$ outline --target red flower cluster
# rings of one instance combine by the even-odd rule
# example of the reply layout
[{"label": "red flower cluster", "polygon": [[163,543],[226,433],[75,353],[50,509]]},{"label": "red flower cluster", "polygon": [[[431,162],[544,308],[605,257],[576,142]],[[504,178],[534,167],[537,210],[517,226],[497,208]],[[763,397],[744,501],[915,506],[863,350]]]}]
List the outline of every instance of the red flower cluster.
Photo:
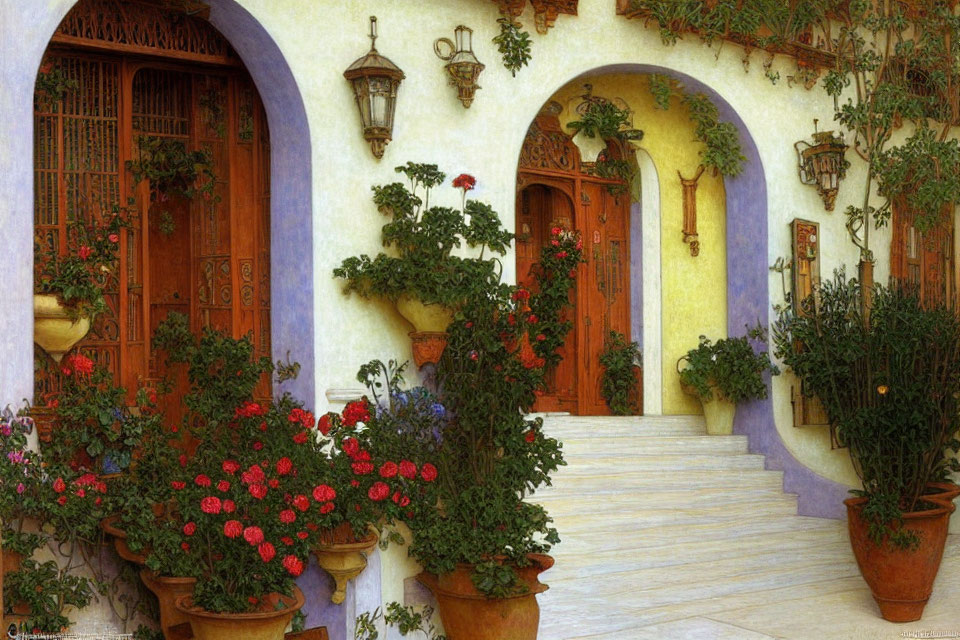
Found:
[{"label": "red flower cluster", "polygon": [[74,374],[78,375],[92,375],[94,368],[94,364],[91,359],[81,354],[73,354],[67,358],[66,363],[61,369],[62,374],[69,376]]},{"label": "red flower cluster", "polygon": [[222,503],[219,497],[213,496],[209,496],[202,499],[200,505],[201,510],[205,513],[215,515],[220,513],[222,508]]},{"label": "red flower cluster", "polygon": [[322,434],[326,436],[329,432],[332,427],[331,416],[337,414],[327,413],[322,416],[318,421],[318,428]]},{"label": "red flower cluster", "polygon": [[455,188],[460,188],[466,191],[474,189],[476,184],[476,180],[473,176],[464,173],[459,175],[453,179],[452,184]]},{"label": "red flower cluster", "polygon": [[365,399],[348,403],[344,409],[342,416],[342,424],[346,427],[353,427],[358,423],[367,423],[370,419],[370,415],[367,401]]},{"label": "red flower cluster", "polygon": [[282,566],[294,577],[301,575],[304,569],[304,564],[296,555],[286,555],[282,561]]},{"label": "red flower cluster", "polygon": [[288,420],[292,423],[300,423],[307,429],[313,428],[315,420],[313,415],[311,412],[298,408],[293,408],[288,416]]},{"label": "red flower cluster", "polygon": [[81,260],[87,260],[93,253],[93,249],[90,247],[85,245],[81,245],[78,250],[78,255]]},{"label": "red flower cluster", "polygon": [[243,402],[243,405],[235,410],[235,418],[246,417],[246,418],[265,415],[266,410],[259,404],[250,400]]}]

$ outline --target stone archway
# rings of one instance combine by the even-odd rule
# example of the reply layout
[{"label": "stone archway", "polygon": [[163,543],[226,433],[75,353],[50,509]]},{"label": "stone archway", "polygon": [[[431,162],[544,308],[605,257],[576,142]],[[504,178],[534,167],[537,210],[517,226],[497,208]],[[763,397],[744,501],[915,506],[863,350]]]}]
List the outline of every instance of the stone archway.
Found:
[{"label": "stone archway", "polygon": [[[741,133],[742,151],[747,160],[740,176],[725,179],[727,282],[727,325],[731,331],[768,319],[771,305],[768,284],[768,252],[769,242],[766,173],[756,144],[749,129],[734,108],[716,90],[694,77],[659,65],[623,63],[597,67],[567,79],[544,97],[544,102],[560,88],[604,74],[657,74],[669,76],[682,82],[686,91],[703,93],[709,97],[718,108],[721,120],[732,122]],[[743,405],[737,410],[735,433],[748,436],[750,451],[766,455],[766,468],[784,471],[784,491],[798,493],[798,510],[801,515],[842,518],[842,501],[847,495],[847,487],[819,475],[799,462],[786,448],[775,427],[772,396],[769,392],[767,399]],[[517,157],[523,144],[522,136],[515,145]],[[531,122],[535,114],[528,114]]]}]

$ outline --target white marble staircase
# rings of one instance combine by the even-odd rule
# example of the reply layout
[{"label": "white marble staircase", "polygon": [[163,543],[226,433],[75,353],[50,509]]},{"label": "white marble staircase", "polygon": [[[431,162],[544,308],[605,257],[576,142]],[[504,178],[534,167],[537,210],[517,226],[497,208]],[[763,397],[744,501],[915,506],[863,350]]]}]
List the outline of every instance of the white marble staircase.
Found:
[{"label": "white marble staircase", "polygon": [[[547,506],[563,541],[551,551],[557,564],[540,578],[551,587],[541,597],[540,640],[595,638],[627,640],[678,639],[855,638],[866,623],[895,635],[905,629],[879,620],[854,562],[843,522],[796,516],[796,497],[782,492],[782,473],[764,470],[764,456],[749,454],[744,436],[706,436],[701,417],[688,416],[624,418],[549,416],[543,431],[561,440],[568,465],[556,472],[553,484],[530,498]],[[776,624],[795,603],[810,603],[812,617],[817,618],[817,598],[854,599],[865,621],[846,635],[821,630],[815,637],[801,618],[793,627]],[[944,565],[954,581],[960,567],[960,546],[953,535]],[[764,615],[779,619],[764,622]]]}]

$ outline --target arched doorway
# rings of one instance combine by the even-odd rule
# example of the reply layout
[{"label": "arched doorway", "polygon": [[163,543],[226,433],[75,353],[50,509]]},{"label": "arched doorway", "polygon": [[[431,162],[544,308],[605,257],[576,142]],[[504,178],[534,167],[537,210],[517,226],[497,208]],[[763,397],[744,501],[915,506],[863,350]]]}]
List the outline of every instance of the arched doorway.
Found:
[{"label": "arched doorway", "polygon": [[[236,337],[249,334],[259,355],[270,356],[270,147],[265,113],[251,78],[224,38],[203,19],[166,11],[155,5],[98,0],[82,0],[61,22],[45,55],[35,95],[34,222],[38,269],[48,255],[76,250],[75,224],[95,229],[115,208],[124,208],[129,226],[119,236],[120,267],[103,282],[108,307],[78,349],[112,372],[115,380],[132,396],[138,388],[155,385],[165,372],[150,343],[154,330],[171,313],[183,314],[194,333],[209,327]],[[57,391],[59,370],[38,352],[37,399]],[[165,405],[171,423],[180,417],[186,381],[179,378]],[[173,167],[204,167],[194,182],[170,176]],[[262,380],[259,395],[270,396],[269,379]],[[50,90],[51,76],[60,84],[57,91]]]},{"label": "arched doorway", "polygon": [[[612,330],[631,338],[630,238],[630,199],[628,190],[619,181],[595,176],[582,164],[578,149],[560,127],[557,104],[548,104],[529,127],[520,156],[517,180],[517,278],[520,285],[532,281],[541,247],[550,237],[552,227],[578,231],[583,240],[585,262],[579,270],[572,314],[573,328],[565,344],[562,363],[551,375],[547,391],[538,398],[535,409],[539,411],[567,411],[580,415],[606,415],[609,411],[601,391],[602,372],[599,357]],[[625,151],[611,143],[605,152],[615,159],[626,159]]]}]

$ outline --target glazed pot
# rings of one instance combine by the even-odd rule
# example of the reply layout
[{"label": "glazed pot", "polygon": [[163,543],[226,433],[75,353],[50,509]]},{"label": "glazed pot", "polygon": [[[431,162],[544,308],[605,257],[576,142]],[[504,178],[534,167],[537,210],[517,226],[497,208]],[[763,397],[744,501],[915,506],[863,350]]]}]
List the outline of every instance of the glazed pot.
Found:
[{"label": "glazed pot", "polygon": [[53,295],[44,295],[36,294],[34,298],[34,341],[39,346],[59,364],[64,354],[88,334],[91,324],[89,318],[82,316],[75,319],[70,317],[68,307],[60,303],[57,297]]},{"label": "glazed pot", "polygon": [[313,550],[319,565],[335,580],[335,589],[331,596],[331,601],[336,604],[341,604],[345,599],[348,582],[360,575],[367,565],[366,556],[377,546],[379,539],[378,532],[371,529],[367,536],[357,540],[349,528],[348,522],[331,531],[324,532],[319,543]]},{"label": "glazed pot", "polygon": [[861,497],[844,500],[848,513],[848,526],[852,548],[862,575],[869,586],[883,618],[892,622],[906,622],[919,620],[930,595],[941,561],[948,530],[949,517],[955,508],[953,504],[938,498],[924,497],[928,509],[903,514],[903,529],[917,533],[921,545],[915,550],[896,549],[885,540],[881,546],[876,544],[869,538],[869,524],[860,517],[867,499]]},{"label": "glazed pot", "polygon": [[518,578],[528,587],[527,593],[503,598],[489,598],[478,592],[472,582],[473,565],[459,563],[453,572],[439,576],[425,572],[418,575],[417,580],[429,588],[435,596],[444,629],[449,640],[533,640],[537,638],[540,614],[536,594],[546,591],[548,586],[539,582],[538,575],[552,566],[554,562],[552,557],[542,554],[528,554],[532,564],[528,567],[517,569]]},{"label": "glazed pot", "polygon": [[100,524],[102,530],[108,535],[112,536],[116,552],[123,559],[142,565],[146,563],[147,554],[133,551],[128,545],[126,540],[127,536],[126,531],[121,529],[116,526],[120,516],[118,515],[112,515],[102,520]]},{"label": "glazed pot", "polygon": [[176,636],[168,631],[173,627],[188,622],[187,618],[176,608],[175,603],[178,597],[193,594],[196,579],[185,577],[172,577],[158,576],[154,571],[144,568],[139,574],[142,582],[157,596],[159,605],[160,625],[166,639],[170,640]]},{"label": "glazed pot", "polygon": [[736,404],[728,400],[720,394],[719,390],[712,389],[712,397],[709,401],[701,399],[705,420],[707,435],[731,435],[733,432],[733,428],[736,409]]},{"label": "glazed pot", "polygon": [[[279,594],[269,594],[261,600],[263,610],[251,613],[214,613],[192,605],[192,594],[178,596],[175,601],[176,610],[189,622],[195,640],[283,640],[285,631],[292,617],[304,605],[304,597],[300,589],[295,586],[293,596],[283,596]],[[279,609],[275,607],[282,601],[285,607]]]}]

